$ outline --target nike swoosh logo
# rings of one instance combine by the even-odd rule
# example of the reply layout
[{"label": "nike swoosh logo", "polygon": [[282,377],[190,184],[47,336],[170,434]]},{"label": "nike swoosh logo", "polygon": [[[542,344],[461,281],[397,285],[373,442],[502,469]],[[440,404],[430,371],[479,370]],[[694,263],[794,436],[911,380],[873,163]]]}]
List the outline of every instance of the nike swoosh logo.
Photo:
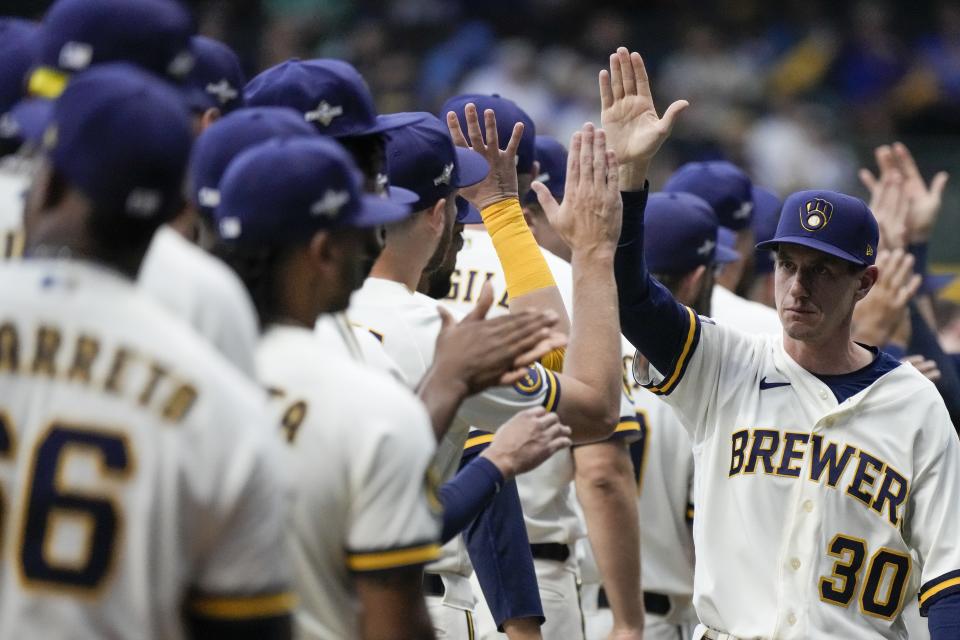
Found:
[{"label": "nike swoosh logo", "polygon": [[767,382],[765,377],[760,380],[759,386],[760,390],[764,390],[769,389],[786,386],[790,386],[792,384],[789,382]]}]

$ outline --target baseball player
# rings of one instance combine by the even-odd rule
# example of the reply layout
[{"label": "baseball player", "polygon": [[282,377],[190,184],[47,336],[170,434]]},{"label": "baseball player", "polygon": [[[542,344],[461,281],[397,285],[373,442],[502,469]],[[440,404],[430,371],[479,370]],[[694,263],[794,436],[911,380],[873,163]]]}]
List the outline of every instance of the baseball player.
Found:
[{"label": "baseball player", "polygon": [[641,57],[622,48],[611,58],[612,73],[601,73],[602,115],[629,176],[624,185],[625,222],[616,261],[624,333],[652,365],[636,377],[675,408],[695,445],[696,563],[694,602],[700,622],[695,638],[905,637],[901,613],[905,599],[917,596],[935,639],[940,625],[956,623],[958,606],[960,551],[953,542],[960,533],[954,506],[960,498],[960,445],[935,387],[913,368],[850,339],[850,320],[855,303],[868,294],[878,275],[874,262],[878,238],[876,220],[862,201],[829,191],[797,192],[786,199],[775,237],[764,246],[776,246],[776,295],[783,336],[754,336],[700,318],[648,275],[643,256],[644,177],[656,144],[631,144],[627,141],[662,140],[668,129],[656,117]]},{"label": "baseball player", "polygon": [[283,497],[274,443],[263,435],[266,420],[264,396],[185,326],[135,287],[133,279],[155,229],[177,211],[191,138],[187,113],[178,94],[147,74],[124,65],[101,65],[74,80],[55,104],[44,138],[45,159],[30,194],[25,220],[27,259],[1,267],[0,340],[0,472],[4,557],[0,569],[0,637],[106,637],[289,637],[292,599],[282,537]]},{"label": "baseball player", "polygon": [[[302,602],[296,616],[297,630],[303,637],[328,639],[366,636],[432,637],[420,590],[420,567],[435,558],[439,549],[439,506],[429,469],[435,446],[428,414],[412,394],[390,378],[347,359],[325,353],[311,330],[318,314],[346,307],[351,291],[359,285],[358,268],[376,242],[375,227],[406,217],[408,208],[359,192],[350,155],[333,141],[314,135],[276,139],[252,146],[233,159],[221,182],[221,201],[216,211],[221,236],[256,300],[264,332],[257,350],[258,379],[270,389],[277,434],[286,444],[284,457],[297,485],[288,534],[296,565],[296,585]],[[254,273],[246,265],[259,255],[262,266]],[[377,393],[377,403],[368,402],[370,391]],[[269,286],[270,295],[257,295]]]},{"label": "baseball player", "polygon": [[[675,412],[659,398],[633,381],[633,395],[644,438],[630,446],[636,472],[641,538],[643,599],[646,611],[644,637],[655,640],[689,638],[697,621],[692,605],[694,565],[694,555],[691,525],[693,520],[693,457],[691,441]],[[709,205],[698,197],[681,192],[651,194],[648,200],[645,215],[644,253],[648,270],[680,301],[706,316],[711,302],[709,277],[718,266],[732,263],[739,258],[735,251],[717,242],[718,221]],[[611,629],[610,616],[603,604],[608,599],[605,590],[596,596],[601,605],[593,622],[601,639]],[[635,356],[625,357],[625,370],[632,381]]]},{"label": "baseball player", "polygon": [[[639,591],[639,546],[633,474],[627,443],[638,438],[639,430],[633,406],[624,389],[621,394],[620,421],[613,435],[605,441],[559,452],[544,464],[518,478],[517,483],[546,620],[542,630],[544,637],[582,638],[583,623],[578,590],[578,573],[574,551],[578,539],[590,534],[611,562],[624,579],[618,582],[612,574],[611,583],[628,585],[623,590],[611,589],[618,606],[617,626],[620,633],[639,632],[642,627],[642,612]],[[492,283],[497,299],[507,298],[505,280],[492,242],[484,229],[466,229],[464,248],[457,255],[456,280],[445,302],[455,309],[466,308],[482,281]],[[549,137],[537,136],[535,146],[540,172],[536,180],[547,186],[553,199],[562,200],[566,179],[567,151],[560,143]],[[550,226],[532,191],[524,200],[524,214],[538,243],[555,249],[569,260],[570,250]],[[569,263],[544,249],[543,255],[549,266],[567,309],[572,305],[572,276]],[[495,637],[495,625],[481,606],[478,619],[482,637]],[[576,508],[577,496],[587,507],[588,517],[585,528]],[[551,214],[558,205],[551,200]]]},{"label": "baseball player", "polygon": [[724,324],[737,327],[746,332],[767,333],[779,333],[781,329],[779,320],[774,310],[746,299],[738,295],[740,283],[744,272],[752,272],[754,236],[751,224],[755,209],[751,182],[748,176],[736,166],[726,161],[689,162],[678,169],[664,185],[664,192],[685,192],[698,196],[709,204],[724,230],[735,235],[734,249],[739,253],[740,259],[726,264],[716,277],[717,286],[712,289],[710,316]]},{"label": "baseball player", "polygon": [[[141,286],[169,309],[185,319],[243,372],[255,380],[254,355],[257,343],[258,327],[254,305],[246,289],[233,271],[191,242],[174,225],[164,225],[155,235],[139,276]],[[294,111],[277,108],[241,109],[213,123],[195,142],[188,169],[188,204],[177,219],[199,220],[200,240],[209,246],[213,225],[213,209],[220,200],[219,182],[230,161],[243,150],[269,138],[296,135],[314,135],[313,131]],[[180,229],[194,226],[179,224]]]},{"label": "baseball player", "polygon": [[[355,297],[350,310],[350,317],[383,337],[383,344],[414,384],[422,376],[424,366],[431,361],[438,320],[437,303],[429,298],[412,292],[418,285],[425,268],[437,252],[443,224],[430,231],[410,226],[406,229],[388,230],[386,246],[369,279]],[[584,401],[578,390],[567,393],[570,385],[578,386],[566,375],[556,375],[539,367],[532,370],[530,380],[513,390],[505,389],[472,398],[465,403],[458,416],[459,422],[441,444],[441,456],[447,446],[446,464],[455,468],[466,439],[468,424],[493,431],[521,407],[542,404],[553,409],[559,392],[561,419],[567,421],[563,414],[565,402],[572,402],[571,408]],[[443,615],[461,618],[474,606],[464,562],[451,557],[444,565],[431,568],[442,576],[444,609],[459,609],[460,613],[438,610],[436,620]],[[491,176],[479,184],[489,191],[506,180],[515,181],[516,171],[513,158],[520,135],[516,131],[505,153],[498,150],[495,138],[489,147],[480,140],[476,109],[469,108],[469,121],[475,150],[482,150],[491,165]],[[496,136],[493,112],[488,112],[488,138]],[[445,173],[442,165],[430,181],[441,179]],[[425,227],[430,219],[421,214],[417,222]],[[576,358],[567,371],[577,376]],[[585,335],[603,337],[603,328]],[[591,420],[585,427],[597,429],[598,423]],[[425,234],[431,234],[433,238],[428,245],[424,240]],[[599,416],[601,429],[608,418]],[[576,409],[567,414],[578,420]],[[441,212],[434,207],[432,215],[438,217]],[[413,187],[396,178],[398,185]],[[452,218],[453,210],[443,214]],[[434,264],[442,264],[444,260],[436,259]],[[454,196],[450,188],[443,192]],[[458,248],[454,238],[453,251]]]},{"label": "baseball player", "polygon": [[206,36],[196,35],[191,38],[190,49],[195,62],[185,81],[187,89],[187,102],[193,116],[194,131],[197,136],[221,117],[243,107],[244,103],[242,91],[247,81],[238,56],[229,46]]}]

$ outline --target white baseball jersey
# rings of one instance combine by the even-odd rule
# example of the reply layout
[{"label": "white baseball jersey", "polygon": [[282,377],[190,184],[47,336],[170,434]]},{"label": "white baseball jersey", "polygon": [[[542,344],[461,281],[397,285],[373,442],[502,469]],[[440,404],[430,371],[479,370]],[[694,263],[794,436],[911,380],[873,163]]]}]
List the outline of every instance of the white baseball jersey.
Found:
[{"label": "white baseball jersey", "polygon": [[338,354],[368,365],[380,371],[385,371],[409,388],[410,386],[397,365],[384,350],[381,343],[367,330],[351,324],[344,312],[323,314],[316,320],[315,331],[318,339],[325,348],[332,349]]},{"label": "white baseball jersey", "polygon": [[[572,483],[574,476],[574,463],[571,450],[567,449],[558,452],[541,465],[516,479],[529,539],[533,543],[549,543],[573,544],[587,534],[575,506],[575,493]],[[443,304],[463,313],[471,310],[484,282],[492,283],[496,303],[487,317],[509,313],[505,278],[492,241],[485,230],[464,229],[464,247],[458,254],[451,290]],[[572,269],[568,263],[546,250],[542,250],[568,312],[572,311]],[[613,437],[639,438],[639,429],[633,405],[624,388],[621,398],[621,419]],[[624,353],[633,354],[633,348],[623,339]]]},{"label": "white baseball jersey", "polygon": [[906,633],[900,614],[907,599],[919,596],[921,608],[960,585],[960,445],[937,389],[911,366],[898,366],[840,404],[826,384],[797,364],[784,352],[781,336],[752,336],[697,318],[691,310],[688,338],[673,370],[652,380],[653,388],[675,408],[693,440],[696,469],[694,535],[696,546],[695,605],[702,624],[741,637],[814,638],[904,638]]},{"label": "white baseball jersey", "polygon": [[30,185],[34,163],[14,155],[0,159],[0,261],[22,256],[24,239],[23,218],[26,194]]},{"label": "white baseball jersey", "polygon": [[[410,291],[401,283],[378,278],[368,278],[352,299],[348,315],[352,322],[366,328],[380,339],[385,350],[400,368],[408,382],[414,386],[418,385],[434,359],[435,347],[441,324],[437,301],[419,293]],[[440,482],[445,482],[454,476],[459,466],[470,425],[493,432],[518,412],[530,407],[543,406],[549,411],[554,411],[559,400],[560,389],[555,374],[536,365],[526,379],[513,386],[490,389],[467,399],[461,406],[453,424],[438,444],[436,459]],[[449,572],[468,577],[472,571],[464,546],[458,537],[443,546],[441,559],[427,568],[433,572]]]},{"label": "white baseball jersey", "polygon": [[236,274],[226,265],[187,240],[172,228],[163,225],[156,233],[145,257],[139,275],[140,286],[175,314],[181,317],[230,361],[253,380],[255,375],[254,356],[257,345],[258,329],[256,311],[245,287]]},{"label": "white baseball jersey", "polygon": [[70,261],[29,260],[0,266],[0,505],[0,531],[4,545],[0,568],[0,638],[184,637],[183,608],[206,617],[231,619],[289,612],[292,606],[289,566],[283,544],[284,494],[276,441],[269,434],[264,394],[188,328],[124,277],[93,264]]},{"label": "white baseball jersey", "polygon": [[641,537],[641,577],[644,590],[670,596],[672,607],[668,621],[674,624],[697,621],[692,606],[694,579],[694,546],[692,538],[694,462],[690,438],[672,408],[652,393],[640,388],[635,390],[633,396],[643,436],[632,448],[638,483],[638,512]]},{"label": "white baseball jersey", "polygon": [[296,489],[287,529],[300,601],[295,621],[300,637],[330,640],[359,637],[357,600],[351,583],[352,575],[427,563],[438,557],[440,528],[436,481],[430,466],[436,443],[426,410],[411,392],[386,374],[324,349],[313,332],[304,328],[274,326],[264,335],[256,355],[259,380],[270,389],[274,429],[285,444],[284,465],[289,469]]},{"label": "white baseball jersey", "polygon": [[711,317],[724,326],[732,327],[749,334],[759,335],[770,334],[781,335],[782,327],[776,310],[763,304],[743,298],[717,283],[713,288],[711,298]]}]

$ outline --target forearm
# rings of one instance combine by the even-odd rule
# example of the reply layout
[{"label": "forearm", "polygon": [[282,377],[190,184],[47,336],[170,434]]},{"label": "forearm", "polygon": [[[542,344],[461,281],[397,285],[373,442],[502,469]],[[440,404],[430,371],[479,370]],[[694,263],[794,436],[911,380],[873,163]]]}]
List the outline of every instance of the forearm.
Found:
[{"label": "forearm", "polygon": [[670,292],[651,276],[646,266],[643,251],[644,240],[643,217],[647,192],[622,192],[624,207],[622,231],[614,263],[621,330],[630,343],[636,348],[662,373],[670,372],[678,361],[690,334],[690,314],[685,307],[675,300]]},{"label": "forearm", "polygon": [[441,487],[439,493],[439,498],[443,508],[443,520],[441,541],[443,545],[464,530],[471,521],[487,506],[500,489],[504,481],[503,476],[494,464],[482,456],[474,458],[458,472],[456,476]]},{"label": "forearm", "polygon": [[960,423],[960,374],[955,367],[952,359],[940,347],[937,337],[923,319],[912,302],[910,308],[911,323],[913,329],[910,342],[907,349],[907,354],[919,354],[930,360],[935,361],[942,377],[935,383],[955,425]]},{"label": "forearm", "polygon": [[560,319],[555,329],[565,334],[569,331],[569,319],[562,299],[546,260],[526,222],[518,198],[509,198],[484,208],[481,213],[499,259],[505,277],[509,304],[511,311],[530,309],[542,310],[553,309]]},{"label": "forearm", "polygon": [[510,619],[534,618],[539,624],[544,620],[539,591],[521,506],[515,482],[511,481],[506,483],[490,504],[471,523],[463,533],[468,552],[486,601],[496,624],[500,626]]},{"label": "forearm", "polygon": [[466,396],[466,386],[432,366],[421,382],[417,390],[417,395],[426,408],[431,421],[435,437],[439,442],[450,427],[459,408]]},{"label": "forearm", "polygon": [[574,251],[571,260],[573,276],[573,314],[578,320],[572,325],[564,366],[564,377],[571,380],[564,386],[568,395],[580,394],[584,401],[578,403],[584,411],[575,419],[571,420],[564,416],[564,420],[574,429],[574,441],[582,442],[604,438],[614,430],[619,417],[619,399],[621,380],[621,351],[619,319],[617,309],[617,291],[613,273],[613,252],[603,249],[588,251]]},{"label": "forearm", "polygon": [[[609,602],[614,621],[614,629],[642,630],[644,618],[640,573],[640,540],[637,507],[636,488],[629,451],[624,443],[616,441],[582,447],[575,450],[577,465],[575,484],[578,498],[582,506],[587,525],[588,536]],[[599,456],[586,450],[602,448]],[[597,457],[591,464],[587,457]]]},{"label": "forearm", "polygon": [[409,567],[354,576],[354,582],[360,603],[359,619],[360,639],[365,640],[397,640],[401,639],[431,640],[435,637],[422,592],[422,566]]}]

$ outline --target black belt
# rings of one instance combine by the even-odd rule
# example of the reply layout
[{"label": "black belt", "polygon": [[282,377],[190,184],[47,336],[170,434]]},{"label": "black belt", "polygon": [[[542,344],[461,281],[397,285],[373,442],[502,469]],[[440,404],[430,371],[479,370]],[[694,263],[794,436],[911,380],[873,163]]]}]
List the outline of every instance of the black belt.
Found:
[{"label": "black belt", "polygon": [[543,543],[541,544],[530,544],[531,556],[536,559],[549,560],[564,562],[570,557],[570,546],[558,543]]},{"label": "black belt", "polygon": [[442,597],[445,595],[445,586],[442,579],[439,575],[430,573],[424,573],[422,582],[424,595]]},{"label": "black belt", "polygon": [[[660,593],[645,591],[643,593],[644,606],[647,613],[664,616],[668,614],[671,608],[669,596]],[[598,608],[610,608],[609,602],[604,588],[600,587],[598,595],[598,600],[597,604]]]}]

